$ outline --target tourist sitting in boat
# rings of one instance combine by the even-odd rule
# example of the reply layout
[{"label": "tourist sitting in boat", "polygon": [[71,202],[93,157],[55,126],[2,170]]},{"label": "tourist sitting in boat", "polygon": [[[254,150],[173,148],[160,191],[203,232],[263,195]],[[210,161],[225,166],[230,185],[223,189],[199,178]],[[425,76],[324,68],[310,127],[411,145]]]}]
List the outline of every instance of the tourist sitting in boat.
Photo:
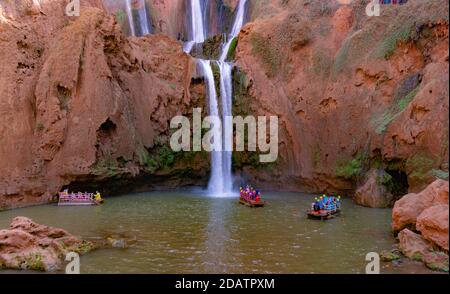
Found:
[{"label": "tourist sitting in boat", "polygon": [[261,200],[261,194],[259,190],[256,190],[252,187],[248,185],[244,188],[240,186],[240,202],[241,204],[245,204],[249,206],[256,207],[264,206],[265,202]]},{"label": "tourist sitting in boat", "polygon": [[261,197],[260,192],[259,190],[256,190],[255,200],[256,202],[260,202],[261,201]]},{"label": "tourist sitting in boat", "polygon": [[321,210],[321,206],[320,203],[319,198],[316,197],[314,202],[313,202],[311,207],[313,211],[317,211]]},{"label": "tourist sitting in boat", "polygon": [[100,193],[97,191],[96,190],[96,194],[94,196],[94,200],[98,203],[103,203],[103,200]]},{"label": "tourist sitting in boat", "polygon": [[341,203],[340,196],[335,197],[335,196],[323,194],[323,195],[314,199],[314,202],[311,203],[311,208],[308,213],[308,217],[313,218],[322,219],[326,219],[340,212]]},{"label": "tourist sitting in boat", "polygon": [[62,206],[65,205],[97,205],[103,203],[103,198],[102,200],[101,195],[97,190],[96,194],[84,192],[70,193],[67,189],[62,192],[59,193],[59,200],[58,205]]}]

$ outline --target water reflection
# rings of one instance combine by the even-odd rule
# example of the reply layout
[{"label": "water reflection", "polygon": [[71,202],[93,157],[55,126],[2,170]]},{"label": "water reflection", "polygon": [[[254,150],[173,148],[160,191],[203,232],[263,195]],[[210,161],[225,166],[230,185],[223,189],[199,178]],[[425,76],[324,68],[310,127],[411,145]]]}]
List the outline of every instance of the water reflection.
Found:
[{"label": "water reflection", "polygon": [[[104,206],[94,207],[60,207],[49,205],[0,212],[0,228],[7,228],[15,215],[27,216],[40,223],[63,228],[76,235],[93,238],[103,238],[111,233],[133,240],[130,248],[98,250],[81,257],[81,273],[193,273],[363,273],[365,266],[365,253],[390,249],[395,242],[390,232],[391,211],[387,209],[371,209],[357,206],[347,199],[343,200],[343,213],[341,217],[325,222],[308,220],[303,212],[309,205],[311,195],[287,193],[264,193],[268,205],[261,209],[252,209],[238,204],[237,198],[211,198],[203,193],[185,192],[154,192],[108,198]],[[414,264],[405,272],[428,272],[421,264]],[[385,271],[394,272],[399,270],[391,267]]]},{"label": "water reflection", "polygon": [[206,236],[204,245],[206,254],[205,253],[203,264],[204,268],[204,272],[213,273],[227,273],[229,269],[227,265],[227,247],[230,236],[230,233],[227,228],[227,212],[232,211],[232,202],[220,199],[209,200],[209,206],[208,210],[209,218],[208,224],[205,232]]}]

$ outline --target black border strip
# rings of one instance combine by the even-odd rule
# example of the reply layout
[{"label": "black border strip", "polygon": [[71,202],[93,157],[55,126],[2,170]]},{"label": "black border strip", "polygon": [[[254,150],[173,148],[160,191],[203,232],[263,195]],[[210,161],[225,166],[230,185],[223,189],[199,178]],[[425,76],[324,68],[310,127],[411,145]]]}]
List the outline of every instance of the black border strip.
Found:
[{"label": "black border strip", "polygon": [[[208,293],[217,291],[222,292],[232,289],[227,288],[220,288],[221,279],[231,279],[228,285],[236,284],[239,279],[243,286],[247,278],[247,287],[239,287],[233,289],[233,291],[238,290],[275,291],[284,290],[309,291],[317,293],[340,290],[368,290],[373,291],[398,290],[402,292],[406,290],[423,291],[435,291],[439,288],[447,288],[449,284],[449,274],[435,275],[35,275],[23,274],[11,275],[0,275],[0,288],[2,293],[9,293],[2,291],[9,288],[14,291],[25,290],[36,292],[37,290],[64,291],[96,291],[126,291],[127,294],[131,291],[149,290],[177,290],[176,283],[183,279],[191,281],[210,281],[210,288],[205,292],[200,289],[195,289],[195,292]],[[274,287],[262,288],[258,280],[252,287],[249,279],[267,279],[270,285],[272,278]],[[191,290],[189,289],[181,289],[178,291]]]}]

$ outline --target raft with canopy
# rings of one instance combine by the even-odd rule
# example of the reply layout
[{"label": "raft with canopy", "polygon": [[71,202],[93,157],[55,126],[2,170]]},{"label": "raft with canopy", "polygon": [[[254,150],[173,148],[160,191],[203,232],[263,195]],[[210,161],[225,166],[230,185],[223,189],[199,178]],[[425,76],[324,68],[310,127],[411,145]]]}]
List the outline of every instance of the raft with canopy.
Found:
[{"label": "raft with canopy", "polygon": [[245,187],[247,188],[240,188],[240,198],[239,203],[246,206],[254,208],[260,207],[264,207],[266,205],[266,201],[263,201],[260,194],[259,190],[256,190],[249,186]]},{"label": "raft with canopy", "polygon": [[100,192],[96,192],[96,194],[92,193],[84,193],[80,192],[76,193],[69,193],[68,190],[64,190],[63,192],[59,192],[59,195],[58,206],[84,206],[99,205],[104,203],[104,201],[101,196]]},{"label": "raft with canopy", "polygon": [[333,218],[341,213],[341,197],[328,196],[324,194],[322,196],[315,198],[315,201],[311,204],[311,208],[307,211],[307,215],[309,219],[325,220]]}]

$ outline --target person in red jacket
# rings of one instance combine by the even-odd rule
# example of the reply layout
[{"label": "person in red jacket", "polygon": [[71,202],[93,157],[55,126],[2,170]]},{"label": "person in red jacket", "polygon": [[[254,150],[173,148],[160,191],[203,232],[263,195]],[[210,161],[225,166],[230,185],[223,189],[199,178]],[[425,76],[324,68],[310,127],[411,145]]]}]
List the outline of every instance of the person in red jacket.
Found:
[{"label": "person in red jacket", "polygon": [[255,200],[257,203],[261,201],[260,191],[258,190],[256,190],[256,195]]}]

